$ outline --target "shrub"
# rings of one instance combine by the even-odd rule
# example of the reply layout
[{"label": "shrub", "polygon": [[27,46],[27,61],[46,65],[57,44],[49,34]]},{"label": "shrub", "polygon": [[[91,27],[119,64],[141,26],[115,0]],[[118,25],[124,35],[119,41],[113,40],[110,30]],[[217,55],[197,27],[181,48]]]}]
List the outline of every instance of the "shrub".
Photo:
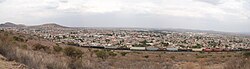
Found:
[{"label": "shrub", "polygon": [[92,52],[96,52],[95,53],[99,51],[100,50],[95,50]]},{"label": "shrub", "polygon": [[109,56],[109,55],[107,51],[101,50],[102,51],[98,51],[95,53],[97,57],[103,59],[103,60],[108,58]]},{"label": "shrub", "polygon": [[242,54],[245,56],[246,57],[250,57],[250,52],[246,52]]},{"label": "shrub", "polygon": [[169,57],[172,59],[173,59],[177,58],[174,56]]},{"label": "shrub", "polygon": [[123,52],[119,53],[123,56],[127,56],[125,55],[128,54],[128,52]]},{"label": "shrub", "polygon": [[17,41],[24,42],[25,40],[24,39],[20,37],[14,36],[13,39]]},{"label": "shrub", "polygon": [[149,56],[147,55],[145,56],[143,57],[145,58],[149,58]]},{"label": "shrub", "polygon": [[198,52],[201,54],[205,54],[205,52],[203,51]]},{"label": "shrub", "polygon": [[117,54],[113,52],[110,51],[108,54],[111,56],[116,56]]},{"label": "shrub", "polygon": [[21,45],[20,48],[23,49],[28,49],[27,45]]},{"label": "shrub", "polygon": [[70,57],[77,58],[83,57],[82,56],[83,52],[81,50],[77,49],[74,47],[66,47],[64,50],[64,54]]},{"label": "shrub", "polygon": [[37,43],[36,45],[35,43],[33,50],[41,50],[48,51],[49,49],[50,48],[41,44]]},{"label": "shrub", "polygon": [[55,52],[59,52],[63,50],[63,48],[59,46],[53,46],[53,48]]},{"label": "shrub", "polygon": [[79,46],[79,44],[72,42],[69,42],[67,43],[68,45]]},{"label": "shrub", "polygon": [[207,56],[196,56],[196,58],[207,58]]}]

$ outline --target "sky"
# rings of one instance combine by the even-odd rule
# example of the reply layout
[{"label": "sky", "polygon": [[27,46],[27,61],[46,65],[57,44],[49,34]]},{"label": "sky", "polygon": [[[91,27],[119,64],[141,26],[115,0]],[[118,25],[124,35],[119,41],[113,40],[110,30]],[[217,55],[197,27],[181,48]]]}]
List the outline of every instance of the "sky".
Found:
[{"label": "sky", "polygon": [[35,25],[49,23],[55,23],[66,26],[77,27],[128,27],[151,28],[177,28],[186,29],[209,30],[229,32],[250,32],[250,0],[0,0],[0,23],[9,22],[13,22],[19,24],[31,25]]}]

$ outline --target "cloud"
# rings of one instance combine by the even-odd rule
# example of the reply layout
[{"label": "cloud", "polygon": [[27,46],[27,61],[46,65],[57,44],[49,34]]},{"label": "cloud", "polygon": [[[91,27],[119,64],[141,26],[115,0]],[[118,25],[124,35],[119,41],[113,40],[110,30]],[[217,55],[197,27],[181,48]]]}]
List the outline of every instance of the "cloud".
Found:
[{"label": "cloud", "polygon": [[[206,29],[218,30],[229,31],[247,31],[244,29],[250,29],[245,26],[250,26],[249,21],[250,23],[250,1],[246,0],[5,0],[0,0],[0,22],[11,21],[29,24],[49,22],[57,22],[68,25],[75,26],[115,26],[124,26],[147,27],[156,27],[156,28],[160,27],[165,28],[170,27],[183,28]],[[226,26],[231,28],[222,28]]]},{"label": "cloud", "polygon": [[215,5],[221,4],[221,1],[220,3],[221,0],[196,0],[198,1],[207,3]]},{"label": "cloud", "polygon": [[0,0],[0,4],[1,3],[5,1],[7,0]]}]

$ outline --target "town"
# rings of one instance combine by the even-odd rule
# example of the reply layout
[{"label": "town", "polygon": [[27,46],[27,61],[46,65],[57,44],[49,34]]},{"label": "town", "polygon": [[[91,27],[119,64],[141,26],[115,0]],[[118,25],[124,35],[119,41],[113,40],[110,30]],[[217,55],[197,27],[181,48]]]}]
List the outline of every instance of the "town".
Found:
[{"label": "town", "polygon": [[235,51],[243,49],[248,50],[250,50],[250,38],[245,36],[218,33],[204,32],[198,32],[186,31],[186,32],[170,30],[155,29],[133,28],[82,28],[66,27],[55,24],[43,24],[45,25],[31,26],[27,26],[7,27],[3,27],[0,29],[6,30],[10,30],[22,33],[34,35],[47,39],[56,43],[60,43],[77,46],[86,47],[101,48],[116,49],[120,49],[143,50],[161,50],[178,51],[178,49],[182,51],[190,51],[188,50],[195,51]]}]

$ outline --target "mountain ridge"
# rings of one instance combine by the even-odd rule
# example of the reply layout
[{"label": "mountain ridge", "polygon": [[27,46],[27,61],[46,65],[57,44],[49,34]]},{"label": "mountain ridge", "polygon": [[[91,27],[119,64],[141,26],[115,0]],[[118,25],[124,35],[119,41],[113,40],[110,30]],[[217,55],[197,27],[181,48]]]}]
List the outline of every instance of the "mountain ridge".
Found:
[{"label": "mountain ridge", "polygon": [[15,24],[11,22],[6,22],[2,24],[0,24],[0,27],[25,27],[25,25],[19,24]]},{"label": "mountain ridge", "polygon": [[65,26],[64,26],[54,23],[47,23],[40,25],[26,26],[26,25],[11,23],[13,22],[7,22],[0,24],[0,27],[22,27],[35,28],[52,28],[50,29],[55,28],[70,28]]}]

